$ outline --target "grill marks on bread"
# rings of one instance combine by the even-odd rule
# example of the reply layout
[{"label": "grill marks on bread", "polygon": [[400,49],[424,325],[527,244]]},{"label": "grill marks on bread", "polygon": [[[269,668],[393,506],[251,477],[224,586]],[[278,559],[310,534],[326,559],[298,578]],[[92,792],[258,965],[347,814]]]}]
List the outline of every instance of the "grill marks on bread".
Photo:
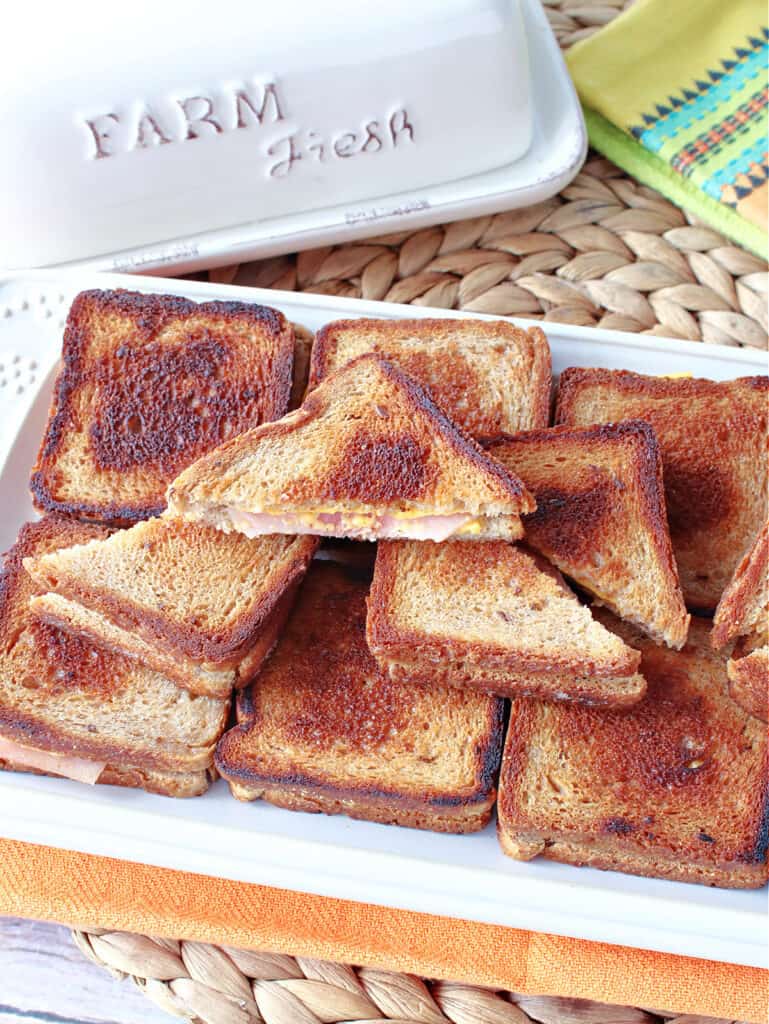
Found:
[{"label": "grill marks on bread", "polygon": [[85,518],[120,523],[135,521],[160,512],[165,507],[165,485],[196,458],[244,430],[281,416],[288,408],[293,358],[293,329],[277,311],[237,301],[197,303],[174,296],[96,290],[79,294],[71,307],[64,335],[63,359],[46,430],[30,484],[38,508],[73,513]]}]

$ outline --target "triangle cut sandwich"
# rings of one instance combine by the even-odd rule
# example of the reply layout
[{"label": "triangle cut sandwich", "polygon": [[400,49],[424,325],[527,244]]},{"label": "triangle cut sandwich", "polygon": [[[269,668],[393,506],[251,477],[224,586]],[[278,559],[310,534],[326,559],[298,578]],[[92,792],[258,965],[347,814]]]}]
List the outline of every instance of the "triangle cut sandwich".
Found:
[{"label": "triangle cut sandwich", "polygon": [[560,374],[555,417],[557,423],[578,427],[629,420],[643,420],[652,426],[661,452],[668,523],[684,596],[689,609],[712,614],[744,551],[767,519],[769,427],[769,376],[747,377],[726,381],[648,376],[627,371],[571,367]]},{"label": "triangle cut sandwich", "polygon": [[268,533],[311,534],[371,540],[392,537],[409,537],[441,542],[453,535],[470,541],[491,537],[517,538],[522,532],[520,513],[533,511],[534,501],[518,479],[488,457],[476,443],[457,429],[435,405],[424,390],[389,362],[371,354],[358,357],[324,380],[293,414],[248,432],[212,452],[182,473],[169,488],[169,507],[175,515],[253,536]]},{"label": "triangle cut sandwich", "polygon": [[733,644],[727,666],[731,696],[752,714],[766,721],[768,716],[769,694],[769,522],[762,527],[750,548],[736,568],[734,576],[724,592],[715,614],[711,639],[715,649],[722,649],[728,644]]},{"label": "triangle cut sandwich", "polygon": [[31,601],[33,612],[46,622],[99,645],[137,658],[196,694],[226,698],[233,687],[248,684],[275,643],[318,542],[315,537],[269,536],[249,539],[239,533],[226,534],[204,523],[189,523],[164,516],[144,521],[110,536],[27,559],[24,564],[43,592]]},{"label": "triangle cut sandwich", "polygon": [[501,435],[486,445],[490,454],[522,479],[535,498],[538,508],[524,518],[526,543],[544,555],[567,576],[624,619],[641,627],[656,641],[678,649],[685,643],[689,622],[668,529],[660,453],[652,428],[641,420],[579,428],[565,426],[521,433],[514,437]]},{"label": "triangle cut sandwich", "polygon": [[38,589],[23,566],[23,560],[106,536],[105,529],[51,513],[39,521],[23,526],[16,543],[6,555],[0,579],[0,768],[61,776],[89,783],[99,782],[139,788],[171,796],[195,796],[207,790],[212,775],[214,748],[226,725],[230,701],[192,695],[161,674],[142,665],[137,659],[116,654],[70,635],[37,618],[29,606]]},{"label": "triangle cut sandwich", "polygon": [[641,699],[646,685],[638,670],[641,655],[593,619],[589,608],[582,605],[557,572],[539,556],[501,540],[473,545],[451,542],[439,545],[405,541],[380,543],[368,605],[367,636],[372,653],[390,677],[404,683],[433,681],[508,697],[522,696],[616,706],[630,705]]},{"label": "triangle cut sandwich", "polygon": [[496,794],[495,783],[503,733],[503,701],[484,694],[448,689],[438,685],[416,687],[395,682],[379,669],[366,646],[365,631],[367,580],[333,563],[313,562],[279,643],[252,686],[238,693],[238,725],[225,735],[217,748],[216,765],[239,800],[263,799],[285,809],[339,814],[377,822],[452,833],[476,832],[488,823]]}]

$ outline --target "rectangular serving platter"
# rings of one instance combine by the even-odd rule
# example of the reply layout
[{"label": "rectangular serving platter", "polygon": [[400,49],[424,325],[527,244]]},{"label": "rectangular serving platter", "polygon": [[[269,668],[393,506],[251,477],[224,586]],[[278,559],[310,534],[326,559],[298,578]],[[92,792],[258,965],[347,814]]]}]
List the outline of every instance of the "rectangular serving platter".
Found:
[{"label": "rectangular serving platter", "polygon": [[[767,891],[729,891],[537,861],[519,864],[501,855],[492,825],[476,836],[450,836],[281,810],[262,803],[238,804],[220,780],[204,797],[183,801],[109,787],[89,788],[67,781],[0,772],[0,834],[6,837],[215,876],[424,912],[753,966],[767,967]],[[122,287],[184,295],[197,300],[223,298],[271,304],[311,330],[340,317],[451,317],[455,312],[320,296],[145,277],[54,270],[6,277],[0,287],[0,548],[11,545],[22,522],[34,516],[27,489],[28,476],[43,430],[60,348],[63,322],[72,297],[86,287]],[[687,372],[716,380],[767,372],[766,353],[554,324],[545,324],[556,374],[569,365],[602,366],[663,374]]]}]

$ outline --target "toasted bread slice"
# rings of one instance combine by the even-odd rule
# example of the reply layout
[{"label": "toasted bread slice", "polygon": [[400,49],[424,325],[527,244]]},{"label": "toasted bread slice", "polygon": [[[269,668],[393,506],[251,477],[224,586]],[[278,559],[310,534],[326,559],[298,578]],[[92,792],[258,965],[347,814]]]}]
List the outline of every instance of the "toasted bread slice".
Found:
[{"label": "toasted bread slice", "polygon": [[164,509],[166,485],[187,465],[228,438],[286,413],[291,388],[294,338],[292,327],[277,310],[240,302],[197,303],[175,296],[97,290],[80,293],[71,307],[64,335],[63,364],[56,383],[48,423],[31,480],[33,498],[38,509],[62,511],[86,519],[123,525],[158,514]]},{"label": "toasted bread slice", "polygon": [[410,687],[391,682],[378,668],[364,641],[367,584],[331,562],[313,563],[289,621],[275,651],[252,686],[238,694],[238,725],[224,736],[217,750],[216,765],[240,800],[262,799],[290,809],[317,811],[446,832],[471,832],[487,824],[495,798],[495,784],[503,727],[503,701],[488,696],[437,687]]},{"label": "toasted bread slice", "polygon": [[661,450],[668,521],[685,600],[691,609],[713,612],[741,556],[767,517],[767,461],[769,377],[757,376],[722,382],[699,379],[652,377],[624,371],[570,368],[561,375],[557,399],[556,422],[579,426],[641,418],[653,427]]},{"label": "toasted bread slice", "polygon": [[233,686],[243,686],[253,678],[274,643],[290,609],[295,591],[319,542],[313,537],[272,536],[249,539],[238,533],[226,534],[203,523],[188,523],[165,516],[145,521],[109,537],[26,560],[25,566],[44,593],[32,602],[33,611],[42,619],[109,649],[135,656],[196,694],[226,698]]},{"label": "toasted bread slice", "polygon": [[640,655],[597,622],[564,583],[560,575],[518,547],[499,541],[468,546],[457,541],[439,544],[407,541],[380,543],[368,605],[367,637],[371,652],[393,679],[404,682],[437,682],[509,696],[530,696],[623,706],[642,699],[646,683],[637,673]]},{"label": "toasted bread slice", "polygon": [[[107,765],[112,775],[117,772],[161,789],[161,775],[172,773],[167,789],[201,790],[213,760],[214,747],[225,726],[229,701],[196,697],[132,659],[107,652],[35,619],[28,606],[37,588],[23,566],[23,560],[107,535],[103,529],[51,513],[41,521],[23,526],[16,543],[6,556],[0,583],[0,757],[9,762],[49,772],[58,762],[67,770],[54,772],[79,777],[90,767],[94,771],[93,782]],[[56,755],[41,768],[38,752]],[[31,755],[24,763],[19,758],[27,752]]]},{"label": "toasted bread slice", "polygon": [[452,421],[472,436],[478,437],[548,426],[551,378],[550,350],[544,333],[537,327],[524,330],[504,321],[482,321],[470,319],[358,319],[337,321],[324,326],[318,333],[313,347],[309,388],[313,387],[330,374],[361,354],[374,352],[396,365],[426,389],[436,403]]},{"label": "toasted bread slice", "polygon": [[766,722],[769,718],[769,644],[764,644],[751,649],[742,637],[735,645],[732,654],[727,663],[730,696],[750,714]]},{"label": "toasted bread slice", "polygon": [[630,421],[620,424],[575,428],[565,426],[495,438],[486,446],[490,454],[522,479],[537,501],[537,510],[524,518],[526,542],[553,562],[560,570],[621,617],[643,628],[654,639],[679,649],[685,642],[689,624],[667,524],[661,458],[652,427],[643,421]]},{"label": "toasted bread slice", "polygon": [[719,649],[739,637],[748,637],[754,641],[753,646],[766,644],[769,627],[769,523],[764,523],[738,565],[721,598],[714,617],[711,640],[715,648]]},{"label": "toasted bread slice", "polygon": [[716,650],[736,640],[727,665],[730,684],[730,694],[750,713],[766,721],[769,701],[769,523],[765,523],[759,531],[750,548],[742,558],[721,598],[714,617],[711,641]]},{"label": "toasted bread slice", "polygon": [[240,436],[206,456],[182,473],[169,488],[169,503],[174,514],[254,536],[265,533],[313,534],[371,540],[384,537],[417,537],[439,541],[453,535],[473,540],[485,537],[518,537],[522,532],[519,513],[533,511],[534,502],[519,480],[484,454],[476,443],[456,429],[417,384],[388,362],[372,354],[358,357],[324,380],[294,413]]},{"label": "toasted bread slice", "polygon": [[759,887],[767,882],[769,787],[766,728],[729,699],[725,692],[726,658],[713,652],[708,641],[709,621],[693,617],[688,642],[679,653],[657,645],[601,609],[600,618],[643,652],[641,669],[650,687],[644,701],[625,711],[599,710],[515,700],[512,706],[502,768],[498,812],[500,841],[504,852],[520,860],[540,856],[564,862],[669,879],[735,888]]}]

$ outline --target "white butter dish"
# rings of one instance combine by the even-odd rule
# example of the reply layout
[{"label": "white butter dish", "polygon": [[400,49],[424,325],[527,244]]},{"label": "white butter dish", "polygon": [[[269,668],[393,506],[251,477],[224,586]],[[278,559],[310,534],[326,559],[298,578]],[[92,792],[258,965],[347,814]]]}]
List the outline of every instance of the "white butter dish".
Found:
[{"label": "white butter dish", "polygon": [[0,64],[0,106],[6,133],[0,167],[0,266],[11,268],[68,264],[102,269],[187,270],[500,210],[538,201],[564,186],[584,158],[585,138],[581,112],[539,0],[394,0],[384,5],[286,0],[274,5],[222,0],[213,8],[171,0],[136,0],[129,10],[74,0],[68,5],[48,5],[43,19],[33,4],[18,9],[16,31],[5,37]]}]

